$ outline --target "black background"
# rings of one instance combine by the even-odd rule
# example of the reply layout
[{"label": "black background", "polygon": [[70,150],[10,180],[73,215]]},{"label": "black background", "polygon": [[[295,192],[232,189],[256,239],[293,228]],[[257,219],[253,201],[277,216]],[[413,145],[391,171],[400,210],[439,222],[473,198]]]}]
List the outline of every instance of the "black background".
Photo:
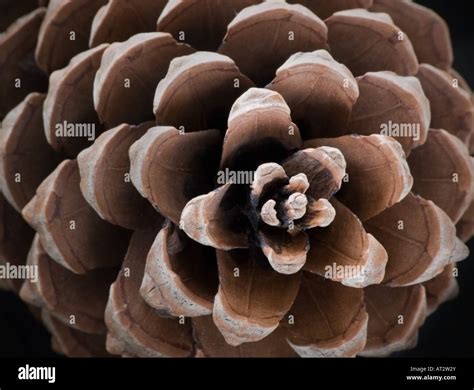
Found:
[{"label": "black background", "polygon": [[[459,264],[459,277],[460,293],[456,300],[446,303],[428,318],[420,333],[418,345],[415,349],[401,353],[395,356],[426,357],[474,357],[474,326],[473,322],[474,304],[474,240],[471,240],[470,247],[472,255],[467,259]],[[49,346],[50,342],[48,333],[33,317],[29,311],[16,296],[7,292],[0,292],[0,356],[33,357],[42,357],[55,356]],[[447,22],[450,28],[455,56],[454,66],[466,79],[470,85],[474,87],[474,25],[471,12],[472,0],[459,1],[423,0],[416,1],[433,9],[441,15]]]}]

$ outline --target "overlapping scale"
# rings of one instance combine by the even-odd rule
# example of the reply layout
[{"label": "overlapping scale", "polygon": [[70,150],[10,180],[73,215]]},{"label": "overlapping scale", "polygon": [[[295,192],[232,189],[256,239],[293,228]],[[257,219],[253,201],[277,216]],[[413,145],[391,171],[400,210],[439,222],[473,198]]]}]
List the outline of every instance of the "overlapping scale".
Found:
[{"label": "overlapping scale", "polygon": [[24,218],[39,234],[41,243],[45,250],[51,258],[72,272],[82,274],[93,269],[120,265],[128,243],[129,232],[108,223],[101,219],[83,197],[80,190],[80,176],[77,161],[73,160],[65,160],[48,176],[38,188],[34,197],[25,207],[22,212]]},{"label": "overlapping scale", "polygon": [[38,67],[34,59],[34,52],[38,38],[38,32],[41,24],[46,12],[46,8],[38,8],[30,13],[21,17],[8,27],[6,31],[0,35],[0,82],[2,86],[0,90],[0,118],[3,119],[8,112],[16,106],[31,92],[45,92],[47,88],[47,76]]},{"label": "overlapping scale", "polygon": [[255,170],[260,165],[267,162],[279,162],[290,155],[302,146],[302,141],[298,127],[292,121],[290,114],[290,109],[284,99],[279,93],[265,89],[251,88],[237,99],[233,105],[228,118],[228,126],[224,141],[221,162],[221,169],[238,170]]},{"label": "overlapping scale", "polygon": [[85,333],[70,327],[55,318],[46,310],[42,310],[42,320],[46,327],[52,335],[52,349],[58,353],[63,354],[69,357],[77,358],[94,357],[111,357],[112,355],[107,352],[105,348],[105,335]]},{"label": "overlapping scale", "polygon": [[35,52],[35,58],[39,67],[46,72],[50,73],[67,65],[70,59],[81,52],[87,50],[91,25],[94,16],[100,7],[106,4],[107,0],[78,0],[72,1],[54,0],[50,0],[45,17],[38,34],[38,41]]},{"label": "overlapping scale", "polygon": [[[213,314],[214,322],[224,337],[227,343],[232,346],[237,346],[243,343],[259,341],[271,334],[275,330],[286,313],[290,308],[298,292],[301,278],[301,273],[289,275],[283,275],[273,271],[265,261],[260,251],[251,248],[250,250],[217,251],[219,278],[219,289],[214,301]],[[278,296],[273,293],[279,291]]]},{"label": "overlapping scale", "polygon": [[66,67],[51,74],[49,81],[49,89],[44,103],[43,112],[44,130],[49,143],[55,151],[74,159],[81,150],[91,145],[104,129],[94,108],[93,95],[94,77],[100,66],[102,57],[108,45],[102,45],[93,49],[87,50],[73,57]]},{"label": "overlapping scale", "polygon": [[[381,356],[387,356],[394,352],[412,348],[416,345],[418,336],[418,331],[426,319],[427,313],[427,301],[424,287],[421,285],[395,288],[377,285],[368,287],[364,291],[364,299],[369,317],[367,336],[367,343],[364,350],[359,355],[368,357]],[[386,302],[390,302],[389,306]]]},{"label": "overlapping scale", "polygon": [[338,61],[345,64],[355,76],[360,76],[368,72],[383,71],[391,71],[404,76],[416,75],[418,68],[418,62],[415,52],[408,36],[395,25],[388,14],[371,12],[364,9],[354,9],[336,12],[324,22],[328,25],[328,41],[333,57]]},{"label": "overlapping scale", "polygon": [[[0,29],[27,12],[0,37],[0,80],[2,84],[0,119],[6,116],[0,135],[0,264],[25,265],[37,267],[39,280],[0,280],[0,287],[17,291],[26,302],[36,307],[52,336],[53,350],[68,356],[179,357],[327,357],[382,356],[414,346],[425,316],[457,294],[457,263],[469,254],[464,242],[474,233],[472,213],[474,173],[468,150],[474,136],[472,94],[466,82],[452,68],[452,53],[447,26],[434,12],[405,0],[304,0],[300,1],[220,0],[88,0],[39,2],[40,8],[26,0],[0,15]],[[245,183],[221,178],[228,172],[254,174]],[[95,131],[88,138],[75,133],[88,124]],[[71,135],[57,129],[72,123]],[[51,74],[47,95],[45,72]],[[411,134],[400,134],[409,123]],[[19,210],[37,234],[21,219]]]},{"label": "overlapping scale", "polygon": [[453,50],[451,44],[449,29],[446,23],[440,16],[430,9],[411,1],[401,0],[374,0],[374,4],[370,7],[370,11],[388,13],[392,18],[395,24],[403,30],[408,36],[413,46],[418,59],[422,63],[428,63],[442,69],[446,69],[452,65],[453,59]]},{"label": "overlapping scale", "polygon": [[[93,90],[93,96],[94,106],[101,122],[110,128],[126,123],[133,125],[137,125],[145,121],[153,119],[153,112],[152,107],[155,88],[165,75],[171,62],[174,58],[192,53],[194,49],[186,45],[176,42],[171,35],[164,33],[142,33],[133,36],[125,42],[111,44],[103,54],[100,66],[95,75]],[[127,110],[122,109],[127,106]]]},{"label": "overlapping scale", "polygon": [[40,184],[59,163],[61,159],[48,144],[44,131],[42,114],[45,95],[37,93],[32,93],[27,96],[24,101],[12,110],[3,121],[0,136],[0,187],[4,195],[12,206],[19,212],[31,200]]},{"label": "overlapping scale", "polygon": [[248,357],[252,358],[273,357],[296,357],[298,356],[289,345],[286,339],[286,332],[281,326],[262,340],[257,342],[244,343],[235,347],[228,344],[218,329],[215,325],[211,316],[202,316],[193,318],[193,334],[195,338],[198,350],[199,356],[204,357]]},{"label": "overlapping scale", "polygon": [[[136,189],[163,215],[178,225],[184,208],[189,201],[195,197],[206,193],[212,189],[214,176],[218,169],[222,138],[218,130],[210,130],[183,134],[174,127],[158,126],[150,129],[130,147],[129,152],[131,165],[130,169],[131,179]],[[176,153],[185,150],[184,154]]]},{"label": "overlapping scale", "polygon": [[375,134],[368,136],[353,135],[336,138],[316,139],[304,142],[305,147],[311,147],[328,146],[337,148],[341,151],[347,163],[347,175],[340,190],[337,194],[337,198],[348,207],[363,221],[377,215],[384,210],[401,201],[411,190],[413,183],[413,179],[403,150],[400,144],[390,137]]},{"label": "overlapping scale", "polygon": [[346,10],[356,8],[369,8],[373,4],[373,0],[289,0],[288,3],[298,3],[304,5],[312,11],[322,19],[326,19],[334,13],[338,11]]},{"label": "overlapping scale", "polygon": [[239,69],[231,58],[216,53],[206,52],[198,52],[191,55],[175,58],[171,63],[166,75],[156,88],[153,105],[157,125],[163,126],[173,126],[183,132],[187,133],[215,128],[224,130],[231,107],[235,100],[254,84]]},{"label": "overlapping scale", "polygon": [[446,72],[428,64],[421,64],[417,76],[430,103],[432,116],[431,121],[431,128],[439,129],[443,129],[457,136],[469,147],[474,127],[474,106],[469,92],[460,87],[457,79],[451,76]]},{"label": "overlapping scale", "polygon": [[153,31],[157,20],[166,5],[167,0],[110,0],[98,10],[93,19],[89,41],[89,46],[92,48],[104,43],[110,43],[124,41],[136,34]]},{"label": "overlapping scale", "polygon": [[161,312],[178,317],[181,316],[194,317],[212,314],[212,308],[218,282],[216,257],[213,249],[199,244],[188,238],[175,226],[168,221],[158,234],[149,251],[146,259],[145,274],[140,290],[142,296],[148,304]]},{"label": "overlapping scale", "polygon": [[[21,216],[9,203],[0,192],[0,264],[5,267],[7,264],[15,266],[25,265],[30,246],[34,235],[34,230],[25,222]],[[22,278],[6,278],[0,280],[0,288],[11,290],[17,292],[19,291],[23,282]]]},{"label": "overlapping scale", "polygon": [[303,139],[309,139],[321,137],[332,137],[344,134],[347,128],[353,107],[359,96],[359,89],[356,81],[349,70],[342,64],[335,61],[327,51],[319,50],[311,53],[297,53],[293,55],[277,70],[275,79],[266,87],[281,94],[290,108],[292,117],[302,133]]},{"label": "overlapping scale", "polygon": [[432,202],[410,193],[402,201],[369,220],[365,222],[366,229],[384,246],[388,254],[388,261],[383,283],[393,287],[411,285],[421,283],[431,279],[441,273],[446,265],[465,259],[469,253],[468,249],[456,235],[456,228],[446,213]]},{"label": "overlapping scale", "polygon": [[458,222],[466,212],[472,203],[474,195],[474,163],[466,146],[456,137],[443,130],[430,129],[426,144],[413,151],[408,161],[414,179],[413,192],[433,202],[447,213],[454,223]]},{"label": "overlapping scale", "polygon": [[300,290],[294,304],[288,313],[291,322],[286,326],[288,330],[288,340],[292,348],[302,357],[353,357],[364,349],[366,342],[368,317],[364,303],[364,291],[360,289],[354,289],[332,281],[326,280],[314,274],[304,273]]},{"label": "overlapping scale", "polygon": [[42,247],[38,234],[34,240],[28,256],[27,266],[36,267],[37,279],[25,281],[20,291],[20,295],[24,301],[48,311],[53,316],[65,324],[82,332],[94,334],[105,334],[104,313],[106,303],[108,298],[109,286],[116,277],[117,269],[104,269],[92,271],[84,275],[77,275],[58,264],[48,256]]},{"label": "overlapping scale", "polygon": [[[178,40],[187,43],[198,50],[209,50],[216,51],[225,35],[227,27],[237,13],[244,8],[262,2],[260,0],[170,0],[159,17],[157,23],[157,31],[162,31],[171,33]],[[199,20],[198,24],[195,20]]]},{"label": "overlapping scale", "polygon": [[[293,54],[299,52],[309,52],[320,49],[327,49],[327,28],[323,21],[308,9],[300,4],[288,4],[284,2],[264,2],[244,9],[228,24],[227,33],[218,52],[232,58],[241,71],[253,80],[259,86],[264,86],[272,80],[277,69]],[[242,45],[241,41],[248,44]]]},{"label": "overlapping scale", "polygon": [[399,76],[391,72],[370,72],[357,78],[360,94],[359,98],[353,108],[347,132],[361,135],[380,134],[393,137],[401,144],[407,156],[411,150],[423,144],[426,140],[431,120],[430,102],[426,97],[419,81],[416,77],[407,77]]},{"label": "overlapping scale", "polygon": [[135,230],[145,229],[156,222],[161,217],[148,201],[140,195],[132,183],[130,172],[131,165],[129,157],[129,148],[153,126],[153,122],[147,122],[138,126],[132,126],[124,124],[105,132],[96,140],[94,144],[80,153],[78,159],[81,181],[80,185],[83,196],[89,204],[101,218],[111,223],[128,229]]},{"label": "overlapping scale", "polygon": [[383,280],[387,261],[387,253],[384,247],[372,235],[367,233],[359,219],[350,210],[334,198],[331,202],[334,207],[336,215],[334,220],[329,226],[322,229],[314,229],[309,231],[310,249],[304,269],[308,271],[350,287],[360,288],[372,284],[378,284]]},{"label": "overlapping scale", "polygon": [[146,255],[157,233],[157,229],[151,229],[147,231],[136,231],[131,240],[129,248],[121,269],[116,281],[112,284],[105,314],[105,319],[108,330],[107,339],[107,350],[112,354],[135,357],[189,357],[194,354],[194,350],[192,337],[191,320],[182,318],[167,318],[163,317],[143,300],[139,291],[144,272]]}]

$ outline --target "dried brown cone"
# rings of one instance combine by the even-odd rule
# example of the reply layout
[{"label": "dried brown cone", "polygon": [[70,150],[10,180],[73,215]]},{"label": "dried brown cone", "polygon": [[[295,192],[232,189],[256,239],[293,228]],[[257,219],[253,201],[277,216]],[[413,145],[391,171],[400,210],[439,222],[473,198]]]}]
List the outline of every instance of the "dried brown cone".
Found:
[{"label": "dried brown cone", "polygon": [[2,84],[0,150],[0,263],[36,267],[38,280],[1,280],[1,286],[16,290],[24,301],[40,309],[55,350],[68,356],[189,357],[220,356],[325,357],[382,356],[414,346],[425,317],[457,293],[456,263],[469,255],[465,243],[474,234],[474,170],[469,150],[473,144],[474,111],[471,90],[452,68],[453,55],[446,23],[431,10],[405,0],[320,0],[290,1],[230,0],[94,0],[1,2],[9,11],[0,13],[0,28],[13,23],[0,38],[0,80]]}]

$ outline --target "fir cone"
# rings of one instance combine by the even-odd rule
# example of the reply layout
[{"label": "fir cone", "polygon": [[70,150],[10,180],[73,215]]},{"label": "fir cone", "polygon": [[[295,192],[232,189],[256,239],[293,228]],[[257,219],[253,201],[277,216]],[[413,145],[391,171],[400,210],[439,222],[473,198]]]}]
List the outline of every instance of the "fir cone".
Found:
[{"label": "fir cone", "polygon": [[469,150],[473,144],[474,110],[470,88],[452,68],[453,56],[446,22],[429,9],[405,0],[313,0],[291,1],[227,0],[63,0],[14,2],[1,0],[0,27],[7,30],[0,36],[1,119],[0,158],[0,263],[36,267],[38,280],[1,280],[3,287],[16,290],[23,301],[41,310],[41,317],[52,334],[53,349],[68,356],[195,357],[235,356],[317,357],[385,356],[416,345],[417,335],[428,314],[457,293],[456,263],[469,256],[465,243],[473,234],[474,170]]}]

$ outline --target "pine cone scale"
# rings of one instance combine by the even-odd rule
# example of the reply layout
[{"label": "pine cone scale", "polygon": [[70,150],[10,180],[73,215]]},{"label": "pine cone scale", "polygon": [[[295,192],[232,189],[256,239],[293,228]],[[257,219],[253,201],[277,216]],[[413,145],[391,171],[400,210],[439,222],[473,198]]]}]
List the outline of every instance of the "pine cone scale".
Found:
[{"label": "pine cone scale", "polygon": [[[469,256],[465,242],[473,235],[474,174],[470,149],[474,129],[472,91],[452,68],[453,56],[447,25],[429,9],[403,0],[304,0],[300,1],[220,0],[121,1],[115,0],[50,1],[14,6],[0,20],[0,24],[17,19],[0,38],[0,80],[2,84],[0,150],[0,264],[24,264],[38,268],[38,282],[0,280],[2,287],[15,290],[37,312],[51,333],[54,350],[70,356],[185,357],[237,356],[330,357],[383,356],[414,346],[425,317],[457,294],[456,264]],[[49,89],[45,92],[45,71],[49,76]]]}]

